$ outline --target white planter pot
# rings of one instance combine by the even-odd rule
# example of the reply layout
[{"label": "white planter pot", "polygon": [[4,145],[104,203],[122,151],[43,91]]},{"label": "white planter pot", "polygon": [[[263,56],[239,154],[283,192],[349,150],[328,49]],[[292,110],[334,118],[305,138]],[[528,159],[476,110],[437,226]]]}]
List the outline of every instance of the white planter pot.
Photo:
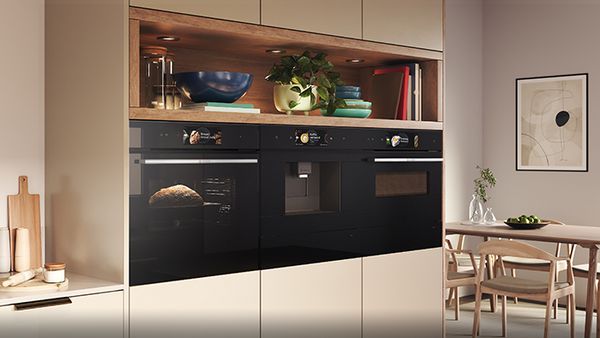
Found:
[{"label": "white planter pot", "polygon": [[[299,93],[295,92],[290,89],[293,87],[302,87],[299,85],[274,85],[274,102],[276,109],[280,112],[284,112],[290,114],[295,111],[303,112],[307,112],[311,111],[312,105],[310,96],[306,97],[300,97]],[[292,107],[288,104],[292,101],[299,103],[296,106]],[[316,86],[312,86],[312,92],[316,95]]]}]

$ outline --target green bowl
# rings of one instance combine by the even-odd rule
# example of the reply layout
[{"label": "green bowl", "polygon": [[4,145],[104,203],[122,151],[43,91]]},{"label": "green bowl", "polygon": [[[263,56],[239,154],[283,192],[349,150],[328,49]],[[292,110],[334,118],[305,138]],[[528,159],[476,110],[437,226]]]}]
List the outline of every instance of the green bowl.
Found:
[{"label": "green bowl", "polygon": [[344,100],[347,106],[347,108],[353,108],[370,109],[372,105],[372,103],[371,102],[357,99],[346,99]]},{"label": "green bowl", "polygon": [[321,113],[323,116],[346,117],[363,118],[367,118],[371,113],[371,109],[348,108],[339,108],[335,110],[333,114],[327,114],[327,112],[325,109],[321,109]]}]

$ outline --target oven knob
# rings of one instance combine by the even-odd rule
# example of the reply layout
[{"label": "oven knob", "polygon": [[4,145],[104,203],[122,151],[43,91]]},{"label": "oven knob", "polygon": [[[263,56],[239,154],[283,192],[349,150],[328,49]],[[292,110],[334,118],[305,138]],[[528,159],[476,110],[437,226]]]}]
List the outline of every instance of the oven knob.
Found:
[{"label": "oven knob", "polygon": [[310,139],[309,134],[310,133],[306,132],[300,135],[300,140],[302,144],[306,144],[308,143]]},{"label": "oven knob", "polygon": [[391,138],[391,144],[393,148],[397,147],[400,143],[401,137],[398,135],[393,135]]}]

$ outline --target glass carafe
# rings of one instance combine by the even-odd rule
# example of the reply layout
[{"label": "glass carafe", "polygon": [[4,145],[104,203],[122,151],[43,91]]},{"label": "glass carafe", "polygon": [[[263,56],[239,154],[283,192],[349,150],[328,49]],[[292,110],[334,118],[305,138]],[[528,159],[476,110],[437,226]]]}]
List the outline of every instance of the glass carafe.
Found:
[{"label": "glass carafe", "polygon": [[493,224],[496,222],[496,218],[493,212],[492,213],[492,208],[488,207],[485,212],[484,216],[484,220],[485,224]]},{"label": "glass carafe", "polygon": [[472,223],[482,223],[483,221],[483,206],[481,202],[476,194],[472,194],[472,199],[469,205],[469,222]]}]

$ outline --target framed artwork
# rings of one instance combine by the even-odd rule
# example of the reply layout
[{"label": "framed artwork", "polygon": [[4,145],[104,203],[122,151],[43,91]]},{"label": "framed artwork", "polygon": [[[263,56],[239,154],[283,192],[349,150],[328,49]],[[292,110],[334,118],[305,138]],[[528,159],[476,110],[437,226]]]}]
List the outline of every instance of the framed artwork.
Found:
[{"label": "framed artwork", "polygon": [[516,170],[551,171],[588,171],[588,73],[516,79]]}]

